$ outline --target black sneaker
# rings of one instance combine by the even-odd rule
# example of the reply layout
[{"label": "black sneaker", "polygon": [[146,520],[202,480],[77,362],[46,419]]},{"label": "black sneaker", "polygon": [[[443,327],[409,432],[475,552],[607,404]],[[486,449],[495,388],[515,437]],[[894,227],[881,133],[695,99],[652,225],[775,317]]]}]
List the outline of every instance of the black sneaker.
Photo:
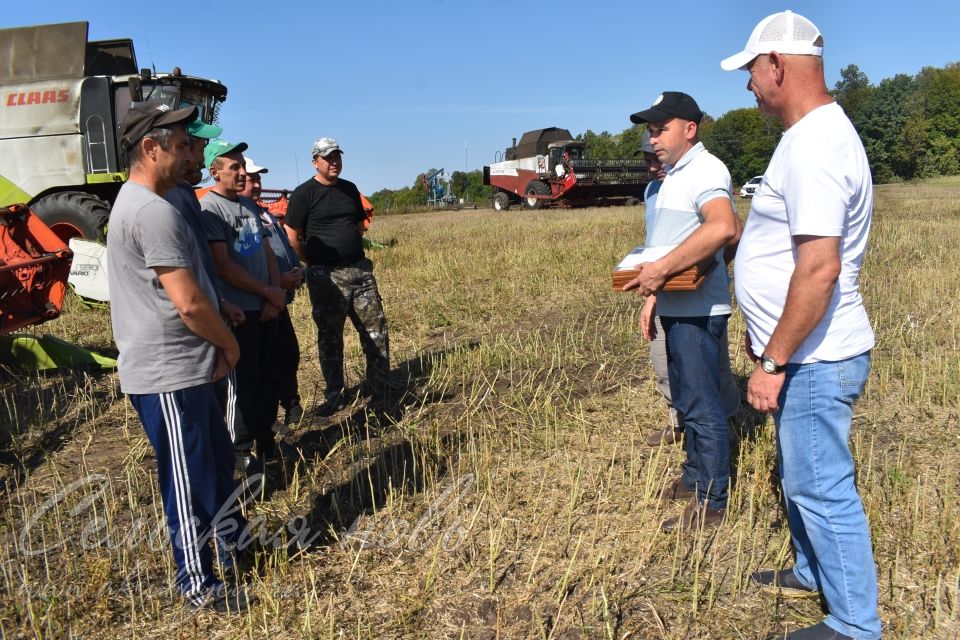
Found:
[{"label": "black sneaker", "polygon": [[342,393],[327,399],[317,410],[317,413],[321,416],[328,417],[342,410],[348,406],[350,401]]},{"label": "black sneaker", "polygon": [[285,410],[284,423],[287,427],[299,425],[303,418],[304,413],[302,407],[299,402],[297,402]]},{"label": "black sneaker", "polygon": [[819,594],[817,590],[808,588],[798,580],[794,573],[792,567],[783,571],[771,570],[759,571],[751,574],[750,581],[759,586],[761,590],[778,593],[784,597],[791,598],[813,597]]},{"label": "black sneaker", "polygon": [[770,640],[854,640],[853,638],[834,630],[822,622],[819,624],[783,634],[777,634],[770,636]]},{"label": "black sneaker", "polygon": [[245,612],[258,601],[256,597],[246,591],[245,587],[238,585],[231,586],[223,582],[219,582],[197,597],[187,601],[190,607],[197,610],[207,610],[219,613],[239,614]]},{"label": "black sneaker", "polygon": [[263,466],[259,459],[248,451],[243,453],[237,452],[235,456],[235,470],[242,475],[247,477],[263,473]]}]

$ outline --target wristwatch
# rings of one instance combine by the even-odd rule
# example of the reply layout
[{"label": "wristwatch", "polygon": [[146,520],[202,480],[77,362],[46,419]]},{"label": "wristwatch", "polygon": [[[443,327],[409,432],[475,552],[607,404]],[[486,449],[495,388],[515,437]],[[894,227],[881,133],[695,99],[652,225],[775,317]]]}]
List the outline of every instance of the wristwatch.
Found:
[{"label": "wristwatch", "polygon": [[763,353],[760,358],[761,367],[763,371],[769,374],[781,374],[784,370],[784,366],[779,364],[772,358]]}]

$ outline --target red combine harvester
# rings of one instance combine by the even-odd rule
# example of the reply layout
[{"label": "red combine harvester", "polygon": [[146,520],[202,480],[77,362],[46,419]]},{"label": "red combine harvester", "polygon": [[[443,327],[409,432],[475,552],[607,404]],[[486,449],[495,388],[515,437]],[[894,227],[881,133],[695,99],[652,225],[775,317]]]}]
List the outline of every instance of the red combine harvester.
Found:
[{"label": "red combine harvester", "polygon": [[504,211],[514,204],[523,204],[526,208],[533,209],[551,205],[575,207],[613,205],[618,204],[633,205],[642,202],[644,190],[650,179],[646,166],[641,160],[595,160],[584,157],[584,143],[573,139],[569,130],[551,127],[524,133],[518,145],[515,138],[512,146],[506,149],[501,160],[483,168],[483,183],[494,187],[493,205],[495,210]]}]

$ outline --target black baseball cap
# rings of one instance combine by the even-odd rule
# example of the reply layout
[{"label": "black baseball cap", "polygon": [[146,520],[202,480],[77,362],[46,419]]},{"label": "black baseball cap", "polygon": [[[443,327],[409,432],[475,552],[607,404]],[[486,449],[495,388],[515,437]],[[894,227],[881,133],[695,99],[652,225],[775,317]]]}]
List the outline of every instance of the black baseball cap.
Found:
[{"label": "black baseball cap", "polygon": [[694,99],[686,93],[669,91],[663,93],[658,97],[650,108],[630,115],[631,122],[638,124],[663,121],[675,117],[699,123],[704,115]]},{"label": "black baseball cap", "polygon": [[156,128],[181,124],[185,125],[196,119],[198,111],[197,107],[193,106],[180,109],[174,109],[167,104],[155,101],[148,101],[133,104],[123,119],[120,125],[121,143],[125,150],[133,148],[147,133]]}]

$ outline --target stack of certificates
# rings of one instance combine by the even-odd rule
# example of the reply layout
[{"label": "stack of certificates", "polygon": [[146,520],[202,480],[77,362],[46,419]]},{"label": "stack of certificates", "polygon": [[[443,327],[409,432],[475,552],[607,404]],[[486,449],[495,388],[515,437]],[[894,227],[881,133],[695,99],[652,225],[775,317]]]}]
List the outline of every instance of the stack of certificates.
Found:
[{"label": "stack of certificates", "polygon": [[[640,274],[643,264],[653,262],[664,256],[676,247],[672,246],[666,247],[646,247],[640,246],[631,251],[617,266],[612,273],[613,290],[623,291],[625,285]],[[712,255],[683,271],[677,273],[668,278],[661,290],[666,291],[693,291],[699,289],[709,274],[718,264],[716,259]]]}]

